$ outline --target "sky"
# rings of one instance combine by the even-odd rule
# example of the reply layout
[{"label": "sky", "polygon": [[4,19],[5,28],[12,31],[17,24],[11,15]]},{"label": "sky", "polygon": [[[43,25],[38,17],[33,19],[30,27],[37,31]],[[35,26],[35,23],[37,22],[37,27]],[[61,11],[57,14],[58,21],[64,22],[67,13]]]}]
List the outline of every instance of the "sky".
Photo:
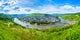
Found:
[{"label": "sky", "polygon": [[54,14],[59,14],[72,13],[80,12],[80,0],[0,0],[0,13],[11,14],[24,14],[37,13],[41,13]]}]

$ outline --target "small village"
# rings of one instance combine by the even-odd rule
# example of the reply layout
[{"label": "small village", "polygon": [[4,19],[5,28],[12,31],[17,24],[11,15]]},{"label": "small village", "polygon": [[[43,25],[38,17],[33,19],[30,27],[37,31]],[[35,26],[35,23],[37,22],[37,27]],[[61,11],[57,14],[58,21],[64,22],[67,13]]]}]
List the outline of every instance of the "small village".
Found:
[{"label": "small village", "polygon": [[46,17],[48,16],[44,16],[40,17],[42,16],[39,16],[35,17],[26,17],[22,19],[26,22],[30,22],[32,24],[38,23],[39,24],[50,24],[58,22],[60,22],[60,19],[57,17],[50,16]]}]

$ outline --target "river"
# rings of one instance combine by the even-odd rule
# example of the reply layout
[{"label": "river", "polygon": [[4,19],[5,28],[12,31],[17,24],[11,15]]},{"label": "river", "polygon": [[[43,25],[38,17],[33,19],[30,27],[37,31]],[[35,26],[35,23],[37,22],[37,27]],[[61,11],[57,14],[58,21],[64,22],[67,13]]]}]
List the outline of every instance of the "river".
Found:
[{"label": "river", "polygon": [[32,28],[43,29],[47,29],[53,27],[61,27],[66,26],[70,24],[74,24],[76,22],[74,21],[67,21],[63,19],[60,17],[59,17],[61,20],[61,22],[49,25],[40,25],[27,23],[22,21],[17,18],[14,18],[14,22],[22,26],[23,27],[28,28]]}]

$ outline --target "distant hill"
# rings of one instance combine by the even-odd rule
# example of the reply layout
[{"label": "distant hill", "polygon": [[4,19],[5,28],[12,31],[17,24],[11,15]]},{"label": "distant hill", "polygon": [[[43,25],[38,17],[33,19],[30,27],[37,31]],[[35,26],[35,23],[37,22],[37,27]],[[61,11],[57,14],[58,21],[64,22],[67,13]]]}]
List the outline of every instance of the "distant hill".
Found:
[{"label": "distant hill", "polygon": [[8,15],[1,13],[0,14],[0,20],[12,20],[12,17]]},{"label": "distant hill", "polygon": [[41,16],[45,16],[45,14],[39,14],[41,13],[37,14],[39,13],[34,13],[27,15],[32,17]]},{"label": "distant hill", "polygon": [[27,14],[7,14],[13,17],[12,18],[18,17],[16,18],[20,17],[23,17],[29,15]]}]

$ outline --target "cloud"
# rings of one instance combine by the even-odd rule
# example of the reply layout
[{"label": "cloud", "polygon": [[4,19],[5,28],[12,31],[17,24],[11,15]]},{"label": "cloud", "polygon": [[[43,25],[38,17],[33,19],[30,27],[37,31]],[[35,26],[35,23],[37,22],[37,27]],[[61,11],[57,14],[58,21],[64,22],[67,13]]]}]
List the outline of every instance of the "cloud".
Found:
[{"label": "cloud", "polygon": [[4,0],[1,0],[0,3],[0,9],[1,13],[0,11],[1,14],[2,12],[8,14],[16,14],[29,13],[36,12],[36,10],[26,7],[26,8],[21,5],[31,5],[35,2],[31,2],[30,0],[6,0],[8,1]]},{"label": "cloud", "polygon": [[61,11],[59,12],[64,13],[73,13],[80,12],[79,8],[80,10],[80,7],[76,6],[75,7],[71,5],[63,5],[65,6],[61,6],[60,9]]},{"label": "cloud", "polygon": [[75,7],[74,7],[70,5],[65,5],[57,7],[52,5],[46,5],[48,6],[44,5],[46,6],[40,6],[39,8],[39,12],[46,13],[51,13],[49,14],[56,13],[72,13],[77,12]]},{"label": "cloud", "polygon": [[65,5],[60,7],[62,9],[74,9],[74,7],[70,5]]},{"label": "cloud", "polygon": [[[27,7],[20,6],[24,4],[29,5],[33,5],[35,3],[30,1],[31,0],[9,0],[7,1],[0,1],[0,12],[2,12],[6,14],[24,14],[37,13],[46,13],[50,14],[57,13],[71,13],[80,12],[80,6],[75,6],[75,7],[71,5],[66,5],[55,7],[57,6],[52,5],[48,5],[38,6],[36,8],[30,7],[25,6]],[[52,0],[48,0],[50,1]],[[35,1],[36,1],[37,0],[35,0]],[[23,2],[23,3],[22,4],[22,2]]]},{"label": "cloud", "polygon": [[38,9],[28,7],[22,8],[24,7],[17,7],[17,10],[12,10],[16,8],[14,6],[13,9],[10,9],[7,7],[3,9],[6,9],[11,10],[6,13],[13,14],[20,14],[27,13],[25,14],[36,13],[46,13],[50,14],[55,13],[71,13],[80,12],[79,8],[80,10],[80,7],[78,6],[74,7],[70,5],[59,6],[58,8],[54,6],[50,5],[46,6],[40,6],[36,8]]},{"label": "cloud", "polygon": [[[57,6],[57,7],[53,5],[48,5],[50,4],[46,5],[38,6],[34,5],[36,2],[40,2],[36,0],[1,0],[0,3],[0,12],[2,12],[8,14],[21,14],[26,13],[24,14],[37,13],[50,13],[48,14],[57,13],[71,13],[80,12],[80,6],[76,6],[68,5]],[[32,6],[30,5],[32,5],[36,6],[36,8],[35,8]],[[49,2],[53,0],[48,0]],[[25,7],[23,7],[24,4]],[[31,7],[27,7],[30,6],[31,6]]]},{"label": "cloud", "polygon": [[58,12],[58,10],[55,6],[49,5],[45,6],[41,6],[40,9],[42,13],[53,13],[54,11],[54,14],[57,10]]},{"label": "cloud", "polygon": [[0,6],[2,6],[2,4],[4,3],[0,2]]},{"label": "cloud", "polygon": [[80,6],[75,6],[75,7],[71,5],[66,5],[55,7],[57,6],[49,5],[45,6],[47,5],[43,6],[40,6],[39,9],[40,9],[39,12],[46,13],[51,13],[49,14],[56,13],[73,13],[80,12]]}]

